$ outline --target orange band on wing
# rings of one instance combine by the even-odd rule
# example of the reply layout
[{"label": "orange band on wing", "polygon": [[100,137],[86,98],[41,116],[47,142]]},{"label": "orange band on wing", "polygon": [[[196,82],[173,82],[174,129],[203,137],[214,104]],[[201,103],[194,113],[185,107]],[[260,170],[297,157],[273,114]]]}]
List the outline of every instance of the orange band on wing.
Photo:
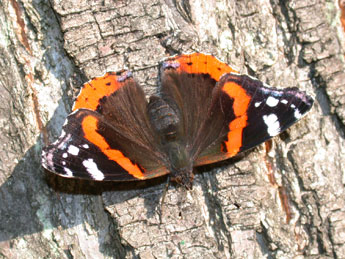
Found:
[{"label": "orange band on wing", "polygon": [[98,126],[97,127],[98,120],[94,117],[90,115],[83,118],[82,127],[85,134],[85,138],[89,141],[97,146],[109,159],[114,161],[117,163],[125,170],[136,178],[141,179],[145,178],[142,172],[139,167],[131,162],[129,158],[125,157],[121,151],[115,149],[111,149],[106,140],[97,132]]},{"label": "orange band on wing", "polygon": [[227,95],[233,99],[233,108],[236,118],[229,123],[229,132],[227,136],[228,141],[225,141],[227,152],[230,157],[235,155],[239,152],[242,145],[242,136],[243,130],[247,125],[247,111],[249,103],[251,98],[247,95],[245,90],[239,85],[233,82],[225,83],[222,89]]},{"label": "orange band on wing", "polygon": [[92,110],[96,110],[100,100],[101,99],[106,96],[108,96],[117,91],[123,84],[117,80],[118,77],[113,72],[108,72],[102,77],[98,77],[89,82],[85,83],[80,93],[75,102],[72,110],[74,111],[81,108],[84,108]]},{"label": "orange band on wing", "polygon": [[223,74],[233,72],[237,72],[226,64],[220,61],[211,55],[207,55],[200,53],[196,53],[192,54],[182,55],[169,59],[168,61],[176,61],[181,65],[177,69],[177,71],[181,71],[189,73],[196,73],[209,74],[214,80],[218,81]]}]

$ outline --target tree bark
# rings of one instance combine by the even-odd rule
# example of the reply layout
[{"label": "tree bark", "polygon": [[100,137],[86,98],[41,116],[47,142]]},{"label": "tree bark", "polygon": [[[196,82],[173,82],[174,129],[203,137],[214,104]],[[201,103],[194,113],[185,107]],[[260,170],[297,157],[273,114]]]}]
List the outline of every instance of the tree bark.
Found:
[{"label": "tree bark", "polygon": [[[139,1],[83,0],[75,1],[5,0],[0,3],[0,124],[2,149],[0,155],[0,258],[254,258],[327,258],[345,258],[345,146],[344,142],[345,107],[344,36],[340,21],[340,11],[337,0],[289,1],[268,0],[214,1],[149,0]],[[211,53],[241,71],[279,88],[296,86],[315,96],[315,104],[311,112],[296,125],[273,140],[233,159],[200,168],[191,192],[175,186],[169,187],[162,210],[162,223],[158,211],[166,178],[134,183],[98,183],[61,178],[44,171],[40,165],[41,147],[56,140],[80,86],[89,79],[111,70],[115,71],[128,67],[149,96],[155,91],[158,73],[157,66],[160,60],[168,55],[195,51]]]}]

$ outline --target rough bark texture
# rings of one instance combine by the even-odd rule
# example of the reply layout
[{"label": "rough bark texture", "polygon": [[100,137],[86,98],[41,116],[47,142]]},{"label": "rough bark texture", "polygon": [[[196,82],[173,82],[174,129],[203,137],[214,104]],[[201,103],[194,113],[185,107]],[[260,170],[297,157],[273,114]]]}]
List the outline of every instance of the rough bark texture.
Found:
[{"label": "rough bark texture", "polygon": [[[300,257],[345,258],[345,146],[344,142],[345,110],[344,34],[340,24],[340,13],[337,0],[293,0],[289,1],[269,0],[214,1],[152,0],[137,1],[83,0],[78,1],[0,0],[0,144],[0,258],[251,258],[285,258]],[[263,145],[239,157],[214,165],[201,168],[196,176],[193,191],[188,191],[171,186],[168,191],[161,224],[157,210],[164,186],[165,179],[134,183],[108,184],[62,179],[44,171],[40,166],[40,147],[57,138],[75,96],[83,82],[108,70],[130,69],[149,95],[156,87],[158,61],[167,55],[195,50],[211,53],[242,71],[251,74],[272,85],[280,87],[296,86],[314,95],[316,99],[313,109],[302,121],[274,140],[272,148]]]}]

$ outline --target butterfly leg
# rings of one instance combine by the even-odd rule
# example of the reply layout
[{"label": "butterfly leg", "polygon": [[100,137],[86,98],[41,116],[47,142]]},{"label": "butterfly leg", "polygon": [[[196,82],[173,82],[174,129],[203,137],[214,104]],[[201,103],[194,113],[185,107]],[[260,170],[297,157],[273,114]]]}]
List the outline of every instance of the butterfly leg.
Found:
[{"label": "butterfly leg", "polygon": [[165,187],[163,191],[162,197],[160,202],[158,212],[159,216],[160,224],[162,224],[162,220],[163,210],[164,203],[167,192],[169,188],[170,182],[170,175],[169,177],[168,175],[167,180]]}]

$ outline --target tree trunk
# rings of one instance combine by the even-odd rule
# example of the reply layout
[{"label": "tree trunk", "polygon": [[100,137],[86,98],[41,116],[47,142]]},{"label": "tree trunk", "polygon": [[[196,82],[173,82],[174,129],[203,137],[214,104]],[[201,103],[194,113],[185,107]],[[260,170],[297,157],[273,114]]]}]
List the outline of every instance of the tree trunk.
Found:
[{"label": "tree trunk", "polygon": [[[340,21],[341,13],[336,0],[301,0],[281,1],[277,0],[199,1],[146,0],[142,1],[81,0],[77,1],[3,0],[0,4],[0,117],[2,149],[0,153],[0,258],[263,258],[324,257],[345,258],[345,146],[344,141],[345,109],[344,36]],[[44,171],[40,165],[41,147],[56,140],[80,86],[94,76],[128,67],[149,95],[156,90],[158,62],[168,55],[194,51],[211,53],[244,73],[248,73],[273,86],[281,88],[296,86],[315,96],[315,104],[311,112],[296,125],[270,142],[233,159],[201,168],[195,178],[193,191],[187,191],[180,187],[170,186],[163,205],[161,223],[158,211],[166,178],[132,183],[104,183],[65,179]]]}]

